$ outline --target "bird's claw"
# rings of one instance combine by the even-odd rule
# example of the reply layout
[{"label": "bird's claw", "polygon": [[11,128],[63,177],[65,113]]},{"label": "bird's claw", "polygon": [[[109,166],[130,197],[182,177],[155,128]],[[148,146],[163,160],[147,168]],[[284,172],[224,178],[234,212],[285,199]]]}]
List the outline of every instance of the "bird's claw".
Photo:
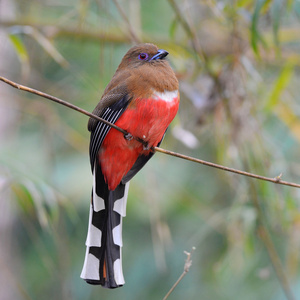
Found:
[{"label": "bird's claw", "polygon": [[133,137],[130,133],[126,133],[125,135],[124,133],[124,138],[129,141],[133,139]]},{"label": "bird's claw", "polygon": [[143,144],[143,150],[147,151],[151,148],[149,144],[147,143],[145,144]]}]

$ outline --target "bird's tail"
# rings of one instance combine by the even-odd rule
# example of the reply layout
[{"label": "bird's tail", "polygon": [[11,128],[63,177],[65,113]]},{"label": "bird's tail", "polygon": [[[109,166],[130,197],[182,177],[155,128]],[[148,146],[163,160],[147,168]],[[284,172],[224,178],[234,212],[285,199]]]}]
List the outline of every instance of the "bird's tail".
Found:
[{"label": "bird's tail", "polygon": [[122,264],[122,219],[126,214],[126,207],[129,183],[121,184],[113,191],[109,191],[104,179],[100,167],[96,167],[93,174],[94,178],[91,207],[90,208],[89,224],[86,245],[86,252],[84,264],[82,271],[81,276],[87,283],[94,284],[98,284],[108,288],[116,288],[121,286],[125,283],[123,275]]}]

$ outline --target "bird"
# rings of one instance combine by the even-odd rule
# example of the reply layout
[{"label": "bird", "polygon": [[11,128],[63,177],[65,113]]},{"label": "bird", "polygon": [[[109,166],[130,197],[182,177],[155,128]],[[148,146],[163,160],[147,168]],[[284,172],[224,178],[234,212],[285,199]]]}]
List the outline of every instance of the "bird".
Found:
[{"label": "bird", "polygon": [[[178,81],[175,74],[166,58],[169,53],[148,42],[131,47],[123,58],[111,80],[105,89],[103,95],[92,113],[123,129],[127,134],[123,133],[96,119],[90,118],[88,122],[88,129],[90,133],[90,144],[89,149],[91,169],[93,176],[93,185],[91,199],[88,230],[86,242],[86,251],[83,268],[80,276],[89,284],[99,285],[111,289],[121,287],[125,283],[122,266],[122,218],[126,216],[126,206],[130,181],[154,154],[152,148],[160,145],[168,127],[178,111],[180,99]],[[144,140],[143,144],[136,139]]]}]

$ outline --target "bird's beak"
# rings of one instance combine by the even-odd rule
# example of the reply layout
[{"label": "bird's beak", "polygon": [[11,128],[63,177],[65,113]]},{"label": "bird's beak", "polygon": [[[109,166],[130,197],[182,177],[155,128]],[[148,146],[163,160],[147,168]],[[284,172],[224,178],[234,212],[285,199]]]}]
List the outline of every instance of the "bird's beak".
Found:
[{"label": "bird's beak", "polygon": [[157,53],[158,54],[156,54],[149,60],[154,60],[161,59],[165,58],[169,53],[166,51],[162,49],[159,49]]}]

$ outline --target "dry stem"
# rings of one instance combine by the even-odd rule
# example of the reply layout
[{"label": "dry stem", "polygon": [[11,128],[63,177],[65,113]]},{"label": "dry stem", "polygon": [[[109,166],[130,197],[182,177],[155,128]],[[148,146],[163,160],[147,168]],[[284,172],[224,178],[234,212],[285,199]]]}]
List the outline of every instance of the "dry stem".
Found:
[{"label": "dry stem", "polygon": [[[272,182],[278,184],[299,188],[300,188],[300,184],[295,183],[281,180],[282,174],[279,175],[274,178],[271,178],[247,172],[224,166],[210,162],[188,156],[158,147],[152,147],[153,152],[159,152],[173,156],[190,161],[208,166],[230,172],[249,177],[261,180]],[[119,131],[125,135],[130,134],[121,128],[99,117],[70,103],[53,96],[31,88],[26,86],[21,85],[10,80],[4,77],[0,76],[0,80],[10,85],[15,88],[31,93],[61,104],[104,123]],[[137,137],[132,137],[146,146],[148,143]]]},{"label": "dry stem", "polygon": [[184,252],[187,256],[184,266],[184,270],[183,272],[178,279],[174,284],[166,295],[163,299],[164,300],[166,300],[176,287],[183,278],[189,271],[190,268],[192,264],[191,256],[193,252],[196,248],[194,247],[192,247],[192,251],[190,252],[184,251]]}]

